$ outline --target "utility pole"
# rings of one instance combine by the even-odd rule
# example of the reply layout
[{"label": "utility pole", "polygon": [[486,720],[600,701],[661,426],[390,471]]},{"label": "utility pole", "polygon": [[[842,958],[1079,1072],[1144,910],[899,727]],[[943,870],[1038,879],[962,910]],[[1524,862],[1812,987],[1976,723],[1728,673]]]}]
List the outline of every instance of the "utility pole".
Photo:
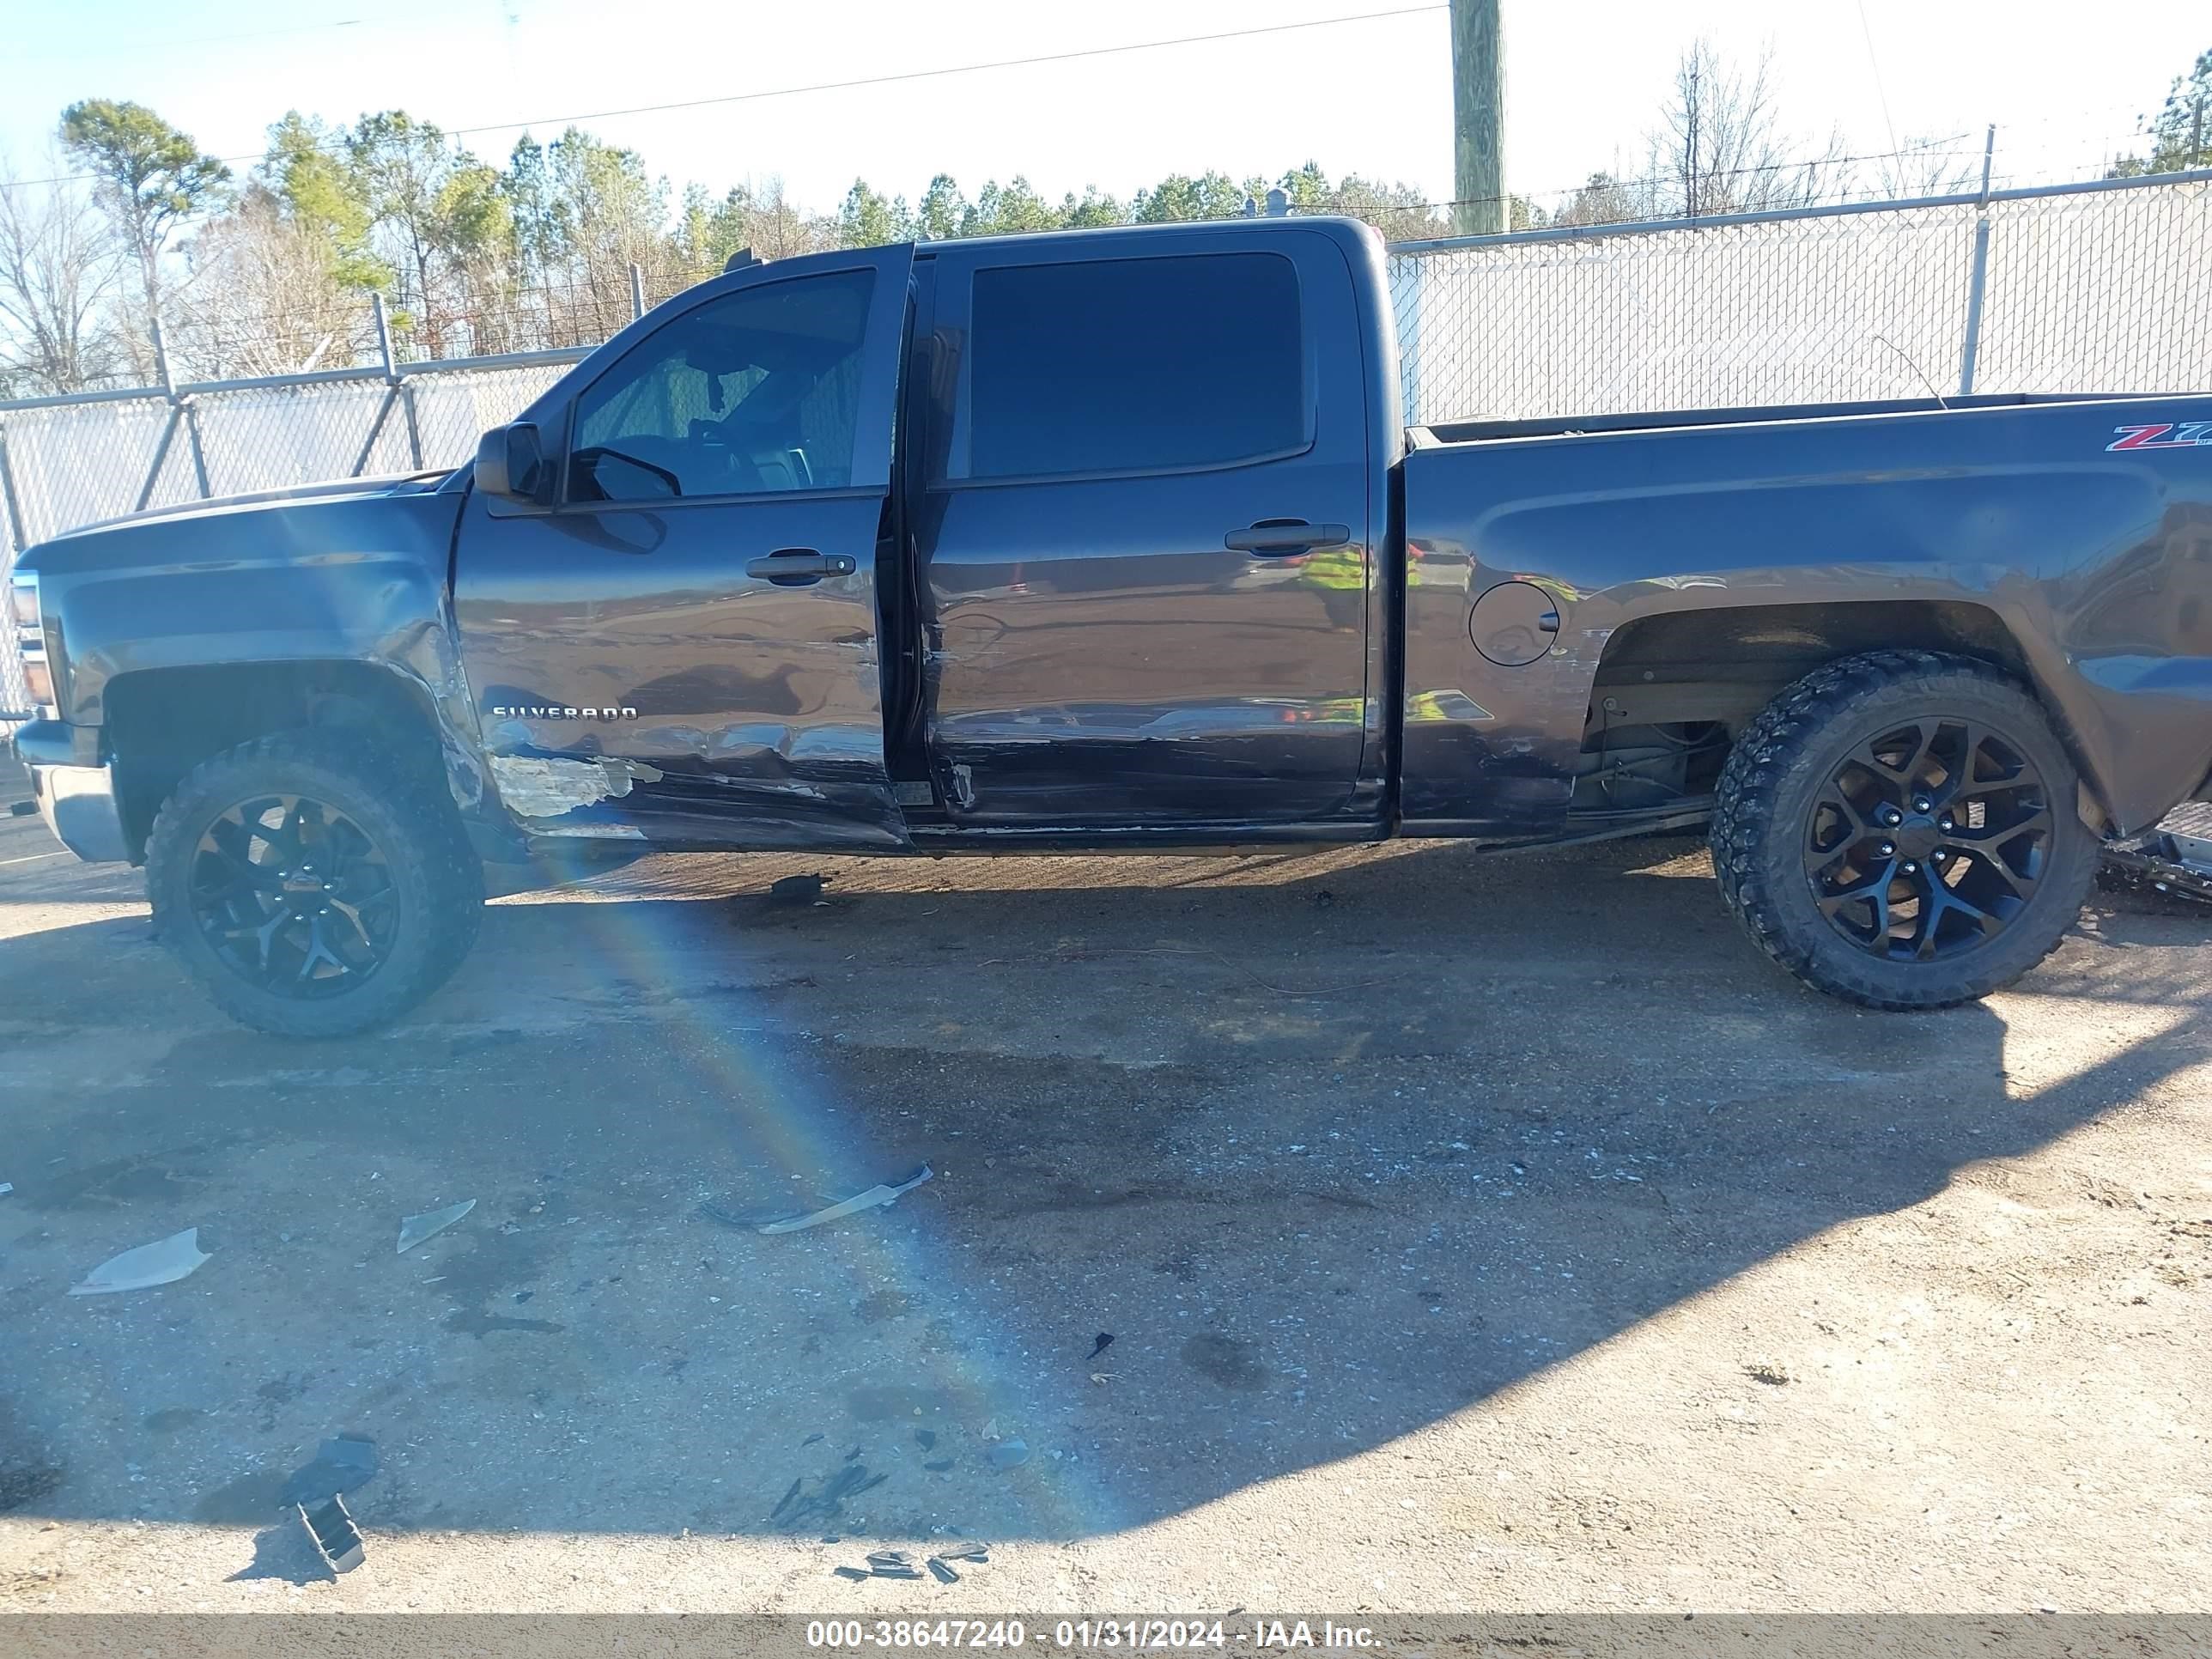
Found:
[{"label": "utility pole", "polygon": [[1449,0],[1454,90],[1455,181],[1454,228],[1459,234],[1498,234],[1509,228],[1503,161],[1504,88],[1499,0]]}]

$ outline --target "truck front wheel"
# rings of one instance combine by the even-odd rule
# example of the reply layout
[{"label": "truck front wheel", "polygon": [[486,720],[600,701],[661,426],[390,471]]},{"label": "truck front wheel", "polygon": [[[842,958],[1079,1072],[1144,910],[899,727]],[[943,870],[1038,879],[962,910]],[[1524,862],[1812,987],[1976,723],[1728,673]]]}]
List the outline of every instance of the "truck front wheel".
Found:
[{"label": "truck front wheel", "polygon": [[1971,659],[1914,651],[1877,651],[1824,666],[1783,691],[1741,735],[1718,784],[1710,845],[1723,897],[1754,942],[1780,965],[1811,987],[1865,1006],[1890,1010],[1936,1009],[1973,1000],[2014,982],[2051,953],[2078,915],[2098,868],[2098,841],[2076,813],[2077,774],[2036,700],[1998,670]]},{"label": "truck front wheel", "polygon": [[295,731],[250,742],[206,762],[185,777],[159,811],[147,848],[148,885],[157,930],[230,1016],[268,1033],[298,1038],[332,1038],[374,1029],[411,1010],[448,977],[475,941],[483,901],[483,872],[450,801],[377,750],[320,732]]}]

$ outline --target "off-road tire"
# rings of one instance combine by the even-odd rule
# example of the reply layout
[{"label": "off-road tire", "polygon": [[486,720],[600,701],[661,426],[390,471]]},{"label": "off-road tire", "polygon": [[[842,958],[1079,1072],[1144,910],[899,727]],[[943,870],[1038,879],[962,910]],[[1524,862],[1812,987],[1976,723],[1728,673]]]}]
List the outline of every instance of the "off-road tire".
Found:
[{"label": "off-road tire", "polygon": [[[484,898],[483,869],[450,799],[392,757],[355,738],[305,730],[277,733],[242,744],[204,763],[185,777],[159,810],[147,848],[146,870],[155,930],[228,1015],[252,1029],[289,1038],[321,1039],[356,1035],[387,1024],[416,1006],[447,980],[467,954],[478,933]],[[396,898],[397,921],[390,949],[358,986],[319,1000],[297,1000],[258,986],[225,961],[195,915],[189,885],[198,848],[216,818],[256,796],[288,794],[309,796],[344,813],[380,850]]]},{"label": "off-road tire", "polygon": [[[1719,782],[1709,842],[1722,897],[1753,942],[1779,965],[1812,988],[1867,1007],[1892,1011],[1937,1009],[1975,1000],[2015,981],[2051,954],[2076,920],[2097,874],[2100,842],[2076,812],[2078,774],[2039,702],[2015,681],[1985,662],[1923,651],[1885,649],[1825,665],[1784,689],[1735,743]],[[1987,725],[2039,772],[2051,811],[2051,840],[2035,891],[1998,933],[1957,955],[1928,961],[1893,961],[1853,945],[1820,912],[1803,852],[1818,795],[1858,745],[1914,719],[1971,719]]]}]

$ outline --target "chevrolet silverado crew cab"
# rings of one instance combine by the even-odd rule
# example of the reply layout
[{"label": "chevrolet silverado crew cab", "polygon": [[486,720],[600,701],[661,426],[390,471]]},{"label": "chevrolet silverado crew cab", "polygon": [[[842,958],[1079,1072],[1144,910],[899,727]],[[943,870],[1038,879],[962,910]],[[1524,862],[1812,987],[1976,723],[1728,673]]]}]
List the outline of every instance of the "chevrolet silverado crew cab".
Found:
[{"label": "chevrolet silverado crew cab", "polygon": [[566,847],[910,854],[1181,849],[1439,836],[1506,847],[1709,824],[1721,895],[1759,949],[1812,987],[1877,1008],[1928,1009],[1981,996],[2038,964],[2078,914],[2100,851],[2205,790],[2212,758],[2212,397],[1964,399],[1406,427],[1382,244],[1352,222],[1292,218],[905,245],[744,265],[678,295],[608,341],[450,474],[297,489],[140,515],[33,547],[15,573],[11,611],[42,707],[15,739],[48,823],[82,858],[143,863],[158,930],[230,1014],[262,1030],[311,1037],[363,1030],[417,1005],[462,958],[478,927],[484,865]]}]

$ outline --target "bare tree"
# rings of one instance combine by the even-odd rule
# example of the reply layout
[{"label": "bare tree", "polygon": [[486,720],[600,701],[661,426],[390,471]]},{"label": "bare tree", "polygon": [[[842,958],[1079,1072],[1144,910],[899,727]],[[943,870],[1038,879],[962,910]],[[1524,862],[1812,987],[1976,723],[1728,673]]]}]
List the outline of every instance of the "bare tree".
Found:
[{"label": "bare tree", "polygon": [[1657,161],[1655,171],[1671,198],[1666,210],[1687,217],[1808,205],[1842,185],[1845,162],[1839,133],[1819,149],[1790,142],[1781,131],[1778,105],[1766,53],[1748,73],[1732,65],[1709,40],[1698,40],[1678,61],[1672,98],[1663,111],[1663,127],[1653,136]]},{"label": "bare tree", "polygon": [[1659,184],[1649,173],[1626,179],[1607,173],[1597,173],[1558,206],[1551,222],[1562,227],[1597,226],[1626,222],[1660,216],[1662,210],[1658,205]]},{"label": "bare tree", "polygon": [[174,353],[193,378],[269,375],[351,366],[369,331],[367,300],[339,281],[330,241],[287,216],[281,199],[256,184],[245,191],[231,210],[210,222],[191,240],[186,251],[196,280],[174,297]]},{"label": "bare tree", "polygon": [[0,383],[15,382],[33,393],[63,393],[87,389],[114,373],[118,356],[107,314],[122,266],[118,251],[89,198],[64,178],[69,168],[58,156],[48,161],[53,184],[33,184],[0,165]]},{"label": "bare tree", "polygon": [[1960,193],[1979,187],[1981,159],[1979,148],[1962,136],[1948,138],[1922,137],[1908,139],[1899,151],[1876,158],[1874,179],[1881,195],[1892,200]]}]

